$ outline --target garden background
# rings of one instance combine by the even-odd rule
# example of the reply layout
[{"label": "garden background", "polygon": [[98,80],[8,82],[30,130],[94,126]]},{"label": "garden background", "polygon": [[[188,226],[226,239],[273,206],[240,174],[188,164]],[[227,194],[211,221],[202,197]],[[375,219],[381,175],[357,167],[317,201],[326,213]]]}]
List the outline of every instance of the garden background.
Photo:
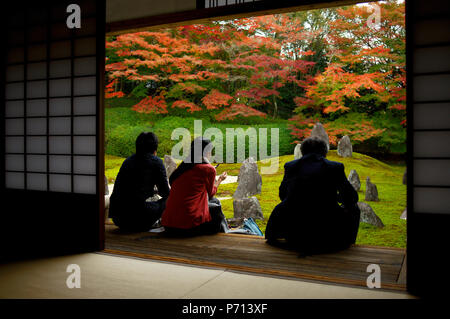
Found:
[{"label": "garden background", "polygon": [[[356,169],[362,181],[362,188],[359,193],[360,201],[364,201],[365,177],[369,176],[378,187],[381,202],[368,202],[386,225],[382,230],[367,224],[361,224],[357,243],[386,246],[406,247],[406,221],[399,218],[406,205],[406,186],[401,183],[405,165],[402,157],[406,151],[406,104],[404,3],[393,1],[377,2],[381,17],[379,25],[370,24],[374,10],[365,5],[272,15],[126,34],[108,37],[106,43],[106,92],[105,130],[106,174],[109,182],[113,182],[123,160],[135,151],[134,144],[137,135],[143,131],[154,131],[160,139],[159,156],[170,155],[172,146],[180,141],[170,139],[173,129],[183,127],[193,131],[194,119],[202,119],[203,128],[216,127],[224,132],[228,128],[279,128],[280,171],[276,174],[263,176],[262,194],[258,196],[266,220],[258,222],[263,231],[273,208],[279,201],[277,196],[285,162],[293,159],[293,148],[309,135],[315,122],[321,122],[327,131],[332,149],[336,148],[339,138],[347,134],[353,143],[353,158],[340,158],[333,149],[327,157],[345,164],[347,176],[351,169]],[[234,183],[222,185],[217,196],[230,197],[238,185]],[[232,175],[238,175],[240,164],[220,164],[218,174],[225,170]],[[233,216],[232,199],[221,201],[227,218]]]}]

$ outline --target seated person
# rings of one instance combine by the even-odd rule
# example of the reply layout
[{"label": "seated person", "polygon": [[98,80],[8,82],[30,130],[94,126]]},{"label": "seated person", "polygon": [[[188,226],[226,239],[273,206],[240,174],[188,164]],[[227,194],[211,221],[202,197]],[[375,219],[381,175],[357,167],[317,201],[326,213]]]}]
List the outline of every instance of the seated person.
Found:
[{"label": "seated person", "polygon": [[336,251],[347,248],[355,242],[359,226],[360,212],[357,205],[358,195],[346,177],[343,164],[324,159],[329,149],[324,141],[313,137],[305,140],[301,145],[301,151],[303,156],[299,159],[286,163],[284,177],[279,189],[280,204],[275,207],[268,221],[266,229],[266,239],[269,244],[280,244],[279,239],[285,239],[288,245],[304,255]]},{"label": "seated person", "polygon": [[220,175],[216,182],[216,170],[209,162],[211,155],[212,145],[210,140],[199,137],[192,142],[189,156],[182,162],[172,174],[169,179],[171,190],[161,219],[161,223],[168,234],[189,235],[210,234],[227,231],[228,227],[224,216],[222,212],[219,200],[213,197],[216,193],[219,185],[227,176],[226,172]]},{"label": "seated person", "polygon": [[[165,203],[169,194],[169,187],[165,168],[161,159],[156,156],[157,152],[158,142],[157,136],[151,132],[143,132],[136,138],[136,153],[129,157],[123,162],[116,179],[110,201],[109,213],[115,225],[127,231],[148,231],[152,226],[160,217],[165,207]],[[147,199],[155,195],[155,185],[157,189],[157,192],[162,198],[155,202],[146,201]]]}]

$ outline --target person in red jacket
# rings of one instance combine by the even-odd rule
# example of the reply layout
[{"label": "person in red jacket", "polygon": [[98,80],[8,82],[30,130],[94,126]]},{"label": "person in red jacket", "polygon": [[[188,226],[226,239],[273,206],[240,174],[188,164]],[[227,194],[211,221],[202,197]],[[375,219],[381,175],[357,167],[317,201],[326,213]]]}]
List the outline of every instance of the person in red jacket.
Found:
[{"label": "person in red jacket", "polygon": [[199,137],[192,142],[189,156],[182,162],[172,174],[169,179],[171,188],[161,220],[162,227],[164,226],[166,233],[187,235],[210,234],[227,231],[228,227],[226,220],[222,212],[219,199],[213,197],[216,193],[219,185],[227,177],[226,171],[216,179],[216,170],[209,162],[213,145],[210,140]]}]

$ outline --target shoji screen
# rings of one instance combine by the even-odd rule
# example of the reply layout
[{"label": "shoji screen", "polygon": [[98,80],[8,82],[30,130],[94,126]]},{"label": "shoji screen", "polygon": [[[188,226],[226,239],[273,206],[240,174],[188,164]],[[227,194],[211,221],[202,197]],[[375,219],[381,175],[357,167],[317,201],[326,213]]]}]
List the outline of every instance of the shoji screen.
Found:
[{"label": "shoji screen", "polygon": [[[24,241],[22,247],[33,247],[35,241],[43,244],[42,250],[59,251],[94,249],[99,246],[101,239],[99,198],[103,198],[99,181],[103,181],[102,158],[102,88],[104,48],[104,5],[101,1],[55,2],[41,1],[32,6],[10,7],[4,20],[8,31],[7,48],[4,58],[3,135],[3,170],[2,191],[6,196],[8,207],[2,214],[6,214],[13,231],[27,230],[24,238],[34,238],[30,242]],[[81,10],[81,27],[72,29],[67,26],[66,19],[74,12],[66,8],[71,3],[77,3]]]},{"label": "shoji screen", "polygon": [[409,138],[408,199],[408,286],[411,291],[423,294],[435,292],[449,281],[446,268],[442,268],[442,262],[448,254],[450,239],[450,77],[450,2],[445,0],[410,1],[407,2],[408,52],[408,134]]}]

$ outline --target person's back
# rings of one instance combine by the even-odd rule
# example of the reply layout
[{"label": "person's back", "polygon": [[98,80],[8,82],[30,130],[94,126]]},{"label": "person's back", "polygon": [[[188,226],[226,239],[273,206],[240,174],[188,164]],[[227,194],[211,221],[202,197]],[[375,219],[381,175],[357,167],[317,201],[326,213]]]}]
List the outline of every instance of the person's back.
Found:
[{"label": "person's back", "polygon": [[358,195],[346,178],[343,164],[325,159],[323,154],[313,153],[306,154],[300,159],[286,163],[284,178],[280,186],[279,194],[282,201],[274,210],[269,220],[266,230],[266,238],[271,242],[280,238],[284,238],[298,249],[306,253],[317,253],[346,248],[355,241],[359,219],[359,211],[356,206]]},{"label": "person's back", "polygon": [[185,159],[170,176],[171,192],[161,219],[161,223],[164,227],[167,234],[178,235],[189,235],[211,234],[228,230],[226,220],[221,208],[220,201],[214,197],[220,184],[226,177],[226,172],[222,173],[216,181],[216,169],[210,164],[211,152],[213,145],[210,140],[200,137],[192,141],[189,155]]},{"label": "person's back", "polygon": [[[156,145],[148,149],[139,146],[139,136],[136,143],[137,152],[128,158],[123,162],[115,181],[113,192],[110,199],[110,216],[116,225],[122,228],[132,230],[148,230],[155,221],[159,219],[165,206],[165,202],[169,194],[169,188],[164,165],[161,159],[156,156],[157,139],[153,133],[144,133],[140,135],[143,144],[147,143],[146,139],[156,139]],[[155,185],[157,192],[162,198],[156,202],[148,202],[147,199],[155,195]],[[149,137],[144,134],[153,134]]]},{"label": "person's back", "polygon": [[155,186],[157,187],[159,196],[168,197],[168,191],[167,180],[163,163],[161,159],[155,156],[150,154],[140,157],[134,154],[123,162],[115,181],[113,192],[111,196],[111,203],[113,207],[110,215],[113,219],[126,211],[138,210],[143,208],[147,199],[155,194]]},{"label": "person's back", "polygon": [[194,227],[211,220],[208,207],[208,199],[213,197],[217,189],[214,185],[216,172],[213,166],[209,164],[198,164],[182,175],[172,184],[171,193],[166,204],[166,208],[162,217],[162,225],[177,228],[186,229]]}]

